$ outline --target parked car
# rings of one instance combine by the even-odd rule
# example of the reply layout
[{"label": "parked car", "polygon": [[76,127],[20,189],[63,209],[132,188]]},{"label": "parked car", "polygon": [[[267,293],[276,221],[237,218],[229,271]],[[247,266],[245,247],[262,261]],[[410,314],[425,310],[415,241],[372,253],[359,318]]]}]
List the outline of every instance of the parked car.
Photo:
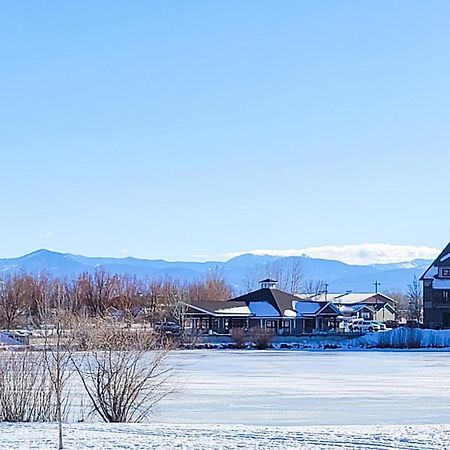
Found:
[{"label": "parked car", "polygon": [[362,319],[355,319],[348,323],[348,327],[350,331],[359,332],[376,332],[387,328],[382,324],[380,322]]},{"label": "parked car", "polygon": [[157,322],[155,325],[155,331],[162,333],[170,333],[177,334],[179,333],[181,328],[180,325],[175,322]]}]

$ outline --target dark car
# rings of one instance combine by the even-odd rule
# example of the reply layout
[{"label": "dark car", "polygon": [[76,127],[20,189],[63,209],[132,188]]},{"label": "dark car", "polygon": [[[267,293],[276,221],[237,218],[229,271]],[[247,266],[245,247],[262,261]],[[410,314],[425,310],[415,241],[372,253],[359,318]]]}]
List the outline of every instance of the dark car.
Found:
[{"label": "dark car", "polygon": [[175,322],[157,322],[155,325],[155,331],[162,333],[170,333],[177,334],[179,333],[181,328],[180,325]]}]

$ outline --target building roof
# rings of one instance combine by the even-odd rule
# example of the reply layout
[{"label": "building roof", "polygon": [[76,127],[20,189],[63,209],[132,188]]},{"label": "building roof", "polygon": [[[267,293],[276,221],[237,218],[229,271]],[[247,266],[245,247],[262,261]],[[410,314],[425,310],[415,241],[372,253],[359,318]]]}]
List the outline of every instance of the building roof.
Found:
[{"label": "building roof", "polygon": [[259,283],[276,283],[279,281],[269,278],[259,281]]},{"label": "building roof", "polygon": [[186,305],[198,311],[217,316],[254,317],[314,317],[320,314],[329,315],[339,315],[339,310],[328,301],[319,302],[317,301],[304,301],[293,295],[276,289],[263,288],[227,301],[208,301],[182,302]]},{"label": "building roof", "polygon": [[[321,293],[310,297],[310,300],[315,301],[325,301],[325,299],[337,305],[351,305],[364,304],[369,305],[383,303],[388,303],[395,306],[395,300],[384,294],[380,293],[365,293],[347,292],[342,294],[334,293]],[[302,294],[301,298],[305,298]]]},{"label": "building roof", "polygon": [[438,274],[438,267],[450,267],[450,242],[444,249],[435,260],[429,267],[422,276],[419,280],[425,280],[434,279]]},{"label": "building roof", "polygon": [[260,302],[265,301],[269,303],[276,308],[281,316],[285,310],[292,310],[293,306],[293,302],[299,301],[299,298],[296,296],[280,290],[275,288],[262,288],[257,290],[232,299],[227,301],[229,302],[240,301],[248,303],[249,302]]},{"label": "building roof", "polygon": [[359,304],[355,305],[339,305],[338,307],[340,312],[343,313],[355,313],[363,310],[367,310],[373,313],[375,311],[369,305],[363,304]]},{"label": "building roof", "polygon": [[199,311],[207,314],[218,315],[225,315],[242,316],[246,317],[250,315],[250,311],[247,306],[246,302],[234,302],[231,304],[226,301],[196,301],[192,302],[181,302],[189,307]]}]

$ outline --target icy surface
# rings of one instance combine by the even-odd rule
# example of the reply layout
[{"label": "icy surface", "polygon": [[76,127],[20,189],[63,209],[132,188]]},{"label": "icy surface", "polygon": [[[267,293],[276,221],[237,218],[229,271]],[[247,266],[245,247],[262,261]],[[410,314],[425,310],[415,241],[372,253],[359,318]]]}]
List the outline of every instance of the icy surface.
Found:
[{"label": "icy surface", "polygon": [[175,355],[180,367],[180,391],[176,396],[166,399],[161,405],[155,418],[157,422],[202,424],[291,425],[306,425],[427,424],[450,423],[450,353],[441,352],[339,351],[222,351],[207,350],[182,352]]},{"label": "icy surface", "polygon": [[[202,350],[173,353],[171,359],[178,367],[178,377],[174,382],[178,390],[176,394],[164,400],[148,424],[106,424],[91,422],[67,424],[64,429],[66,449],[78,449],[247,449],[419,449],[429,450],[450,448],[450,390],[448,382],[450,371],[450,353],[441,352],[337,351],[226,351]],[[4,424],[0,425],[0,449],[34,449],[39,450],[56,448],[57,428],[54,424]]]}]

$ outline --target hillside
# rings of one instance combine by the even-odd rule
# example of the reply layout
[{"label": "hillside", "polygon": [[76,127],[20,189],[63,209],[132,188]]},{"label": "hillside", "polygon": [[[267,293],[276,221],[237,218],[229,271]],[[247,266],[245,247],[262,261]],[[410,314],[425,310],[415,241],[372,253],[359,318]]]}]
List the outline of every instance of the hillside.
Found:
[{"label": "hillside", "polygon": [[43,249],[17,258],[0,259],[0,273],[5,275],[21,271],[34,274],[44,271],[58,277],[75,277],[82,272],[92,272],[101,267],[108,272],[121,274],[128,273],[141,277],[168,277],[188,281],[204,278],[209,272],[219,269],[229,283],[233,285],[237,291],[245,291],[248,279],[260,276],[268,276],[276,266],[287,267],[294,265],[301,268],[302,275],[305,279],[322,280],[328,283],[330,291],[339,292],[348,290],[359,291],[372,291],[374,279],[381,282],[381,291],[404,290],[415,276],[420,277],[431,261],[425,260],[408,261],[396,264],[378,264],[363,266],[346,264],[340,261],[311,258],[307,256],[291,257],[260,256],[249,254],[240,255],[225,262],[214,261],[202,262],[151,260],[132,258],[87,257],[79,255],[58,253]]}]

